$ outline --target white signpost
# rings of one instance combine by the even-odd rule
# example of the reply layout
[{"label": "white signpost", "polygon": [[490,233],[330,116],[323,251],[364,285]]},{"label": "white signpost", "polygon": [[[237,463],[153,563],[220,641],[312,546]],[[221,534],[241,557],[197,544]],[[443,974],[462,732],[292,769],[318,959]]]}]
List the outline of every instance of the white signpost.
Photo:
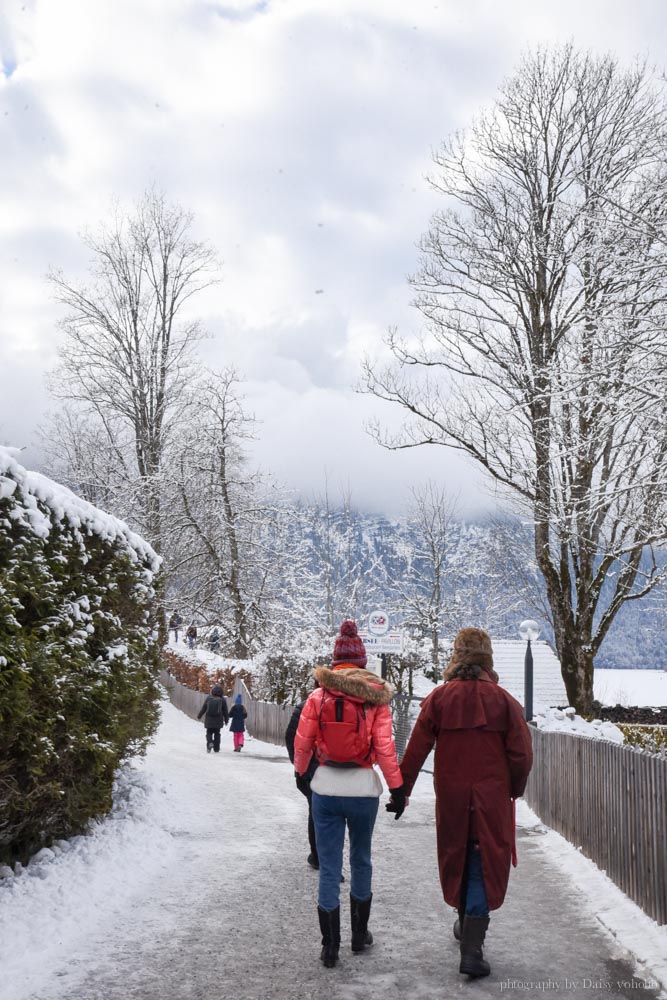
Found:
[{"label": "white signpost", "polygon": [[389,653],[400,654],[402,650],[402,633],[397,631],[390,631],[390,623],[389,614],[381,608],[370,613],[368,620],[368,630],[359,630],[359,634],[369,654],[379,655],[383,656],[383,668],[387,669],[384,660],[384,655]]},{"label": "white signpost", "polygon": [[371,635],[376,636],[384,636],[389,630],[389,616],[387,612],[383,610],[375,610],[369,615],[368,624],[368,630]]},{"label": "white signpost", "polygon": [[370,635],[366,630],[360,630],[358,634],[364,643],[368,654],[398,653],[402,653],[402,633],[398,632],[388,632],[382,636]]}]

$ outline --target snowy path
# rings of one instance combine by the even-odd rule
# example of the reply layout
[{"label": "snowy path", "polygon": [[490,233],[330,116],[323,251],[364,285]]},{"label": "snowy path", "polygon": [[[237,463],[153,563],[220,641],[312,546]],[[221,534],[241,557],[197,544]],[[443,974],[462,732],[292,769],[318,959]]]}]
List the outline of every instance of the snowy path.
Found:
[{"label": "snowy path", "polygon": [[557,992],[589,998],[657,996],[657,991],[631,984],[634,966],[588,910],[585,897],[544,849],[545,837],[529,825],[519,830],[519,861],[505,906],[492,919],[487,951],[494,975],[473,985],[458,975],[456,947],[451,935],[452,914],[440,897],[435,859],[431,779],[424,774],[403,820],[397,823],[381,809],[374,842],[374,907],[371,925],[377,943],[368,954],[353,956],[347,943],[349,920],[345,904],[341,963],[332,971],[320,966],[316,912],[317,875],[305,863],[307,853],[305,800],[296,792],[285,751],[252,741],[241,754],[231,753],[231,736],[225,732],[220,755],[203,752],[203,729],[166,703],[161,731],[142,768],[155,801],[148,802],[156,826],[116,840],[104,858],[90,859],[83,870],[73,854],[56,859],[40,878],[21,877],[25,892],[4,900],[0,883],[0,997],[4,1000],[213,1000],[321,1000],[431,1000],[473,991],[477,998]]}]

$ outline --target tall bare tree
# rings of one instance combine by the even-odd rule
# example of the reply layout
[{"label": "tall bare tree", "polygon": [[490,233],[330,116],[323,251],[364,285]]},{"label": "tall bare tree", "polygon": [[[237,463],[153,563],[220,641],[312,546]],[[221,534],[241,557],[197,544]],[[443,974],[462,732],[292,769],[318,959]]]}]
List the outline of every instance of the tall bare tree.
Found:
[{"label": "tall bare tree", "polygon": [[452,532],[452,522],[455,516],[455,503],[444,491],[431,482],[413,489],[408,517],[415,539],[415,548],[408,552],[406,571],[393,582],[395,593],[394,602],[398,604],[404,617],[404,624],[429,640],[431,660],[434,666],[440,664],[442,636],[446,628],[451,628],[455,620],[455,596],[450,585],[452,573],[451,561],[456,551],[456,540]]},{"label": "tall bare tree", "polygon": [[222,629],[222,644],[229,654],[245,660],[255,650],[270,623],[269,611],[274,595],[276,537],[281,534],[282,522],[287,515],[283,501],[266,476],[248,466],[245,454],[245,443],[252,437],[254,420],[244,411],[237,373],[232,368],[216,374],[212,372],[199,381],[188,431],[183,434],[180,448],[174,451],[171,474],[169,549],[165,554],[172,583],[177,588],[179,605]]},{"label": "tall bare tree", "polygon": [[[160,550],[162,533],[160,475],[171,425],[182,413],[193,368],[193,348],[202,336],[201,326],[187,311],[191,299],[216,279],[216,263],[213,249],[192,237],[193,216],[177,205],[170,205],[162,194],[149,189],[129,214],[117,209],[113,222],[83,239],[92,256],[90,285],[69,281],[60,271],[51,272],[50,279],[57,298],[68,310],[62,324],[65,337],[60,352],[60,363],[50,382],[53,395],[78,406],[79,411],[93,420],[129,477],[137,479],[145,530],[154,546]],[[129,456],[118,444],[118,432],[130,431],[133,453]]]},{"label": "tall bare tree", "polygon": [[667,263],[667,183],[667,123],[663,87],[643,64],[625,71],[612,59],[579,54],[569,46],[526,56],[514,77],[505,83],[493,107],[479,116],[467,135],[454,135],[436,154],[432,186],[447,199],[422,241],[421,267],[412,282],[426,325],[422,335],[404,340],[392,332],[387,340],[396,362],[383,369],[368,362],[365,368],[365,389],[407,411],[403,434],[388,438],[377,425],[374,432],[386,446],[398,448],[435,444],[459,449],[472,456],[521,507],[533,523],[536,562],[544,578],[554,636],[569,700],[586,713],[592,708],[594,659],[620,607],[648,593],[663,576],[651,548],[664,538],[667,435],[665,379]]}]

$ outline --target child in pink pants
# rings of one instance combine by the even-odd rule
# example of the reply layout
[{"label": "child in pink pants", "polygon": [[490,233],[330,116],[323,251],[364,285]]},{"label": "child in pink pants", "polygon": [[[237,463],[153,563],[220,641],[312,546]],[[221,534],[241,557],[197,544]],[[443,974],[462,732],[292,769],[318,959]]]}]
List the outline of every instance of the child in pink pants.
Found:
[{"label": "child in pink pants", "polygon": [[247,715],[247,711],[243,705],[241,694],[237,694],[235,701],[229,712],[230,730],[233,734],[234,748],[234,752],[240,752],[244,743],[245,721]]}]

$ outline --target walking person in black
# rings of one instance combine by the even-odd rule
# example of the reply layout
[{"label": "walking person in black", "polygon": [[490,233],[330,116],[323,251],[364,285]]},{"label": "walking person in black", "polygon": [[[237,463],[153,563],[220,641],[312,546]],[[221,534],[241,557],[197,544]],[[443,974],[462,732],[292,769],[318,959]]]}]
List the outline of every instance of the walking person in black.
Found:
[{"label": "walking person in black", "polygon": [[229,717],[228,708],[222,687],[217,683],[206,699],[199,712],[197,718],[201,719],[205,714],[204,724],[206,728],[206,742],[207,752],[211,753],[211,748],[217,754],[220,749],[220,739],[221,729],[227,724]]},{"label": "walking person in black", "polygon": [[[319,861],[312,812],[312,801],[311,780],[318,766],[318,762],[314,752],[306,773],[302,776],[296,775],[296,785],[300,792],[308,799],[308,837],[310,848],[310,853],[307,859],[308,864],[314,869],[319,870]],[[290,760],[294,764],[294,741],[300,717],[305,701],[301,701],[294,710],[285,733],[285,740]],[[316,683],[316,687],[320,686]]]}]

